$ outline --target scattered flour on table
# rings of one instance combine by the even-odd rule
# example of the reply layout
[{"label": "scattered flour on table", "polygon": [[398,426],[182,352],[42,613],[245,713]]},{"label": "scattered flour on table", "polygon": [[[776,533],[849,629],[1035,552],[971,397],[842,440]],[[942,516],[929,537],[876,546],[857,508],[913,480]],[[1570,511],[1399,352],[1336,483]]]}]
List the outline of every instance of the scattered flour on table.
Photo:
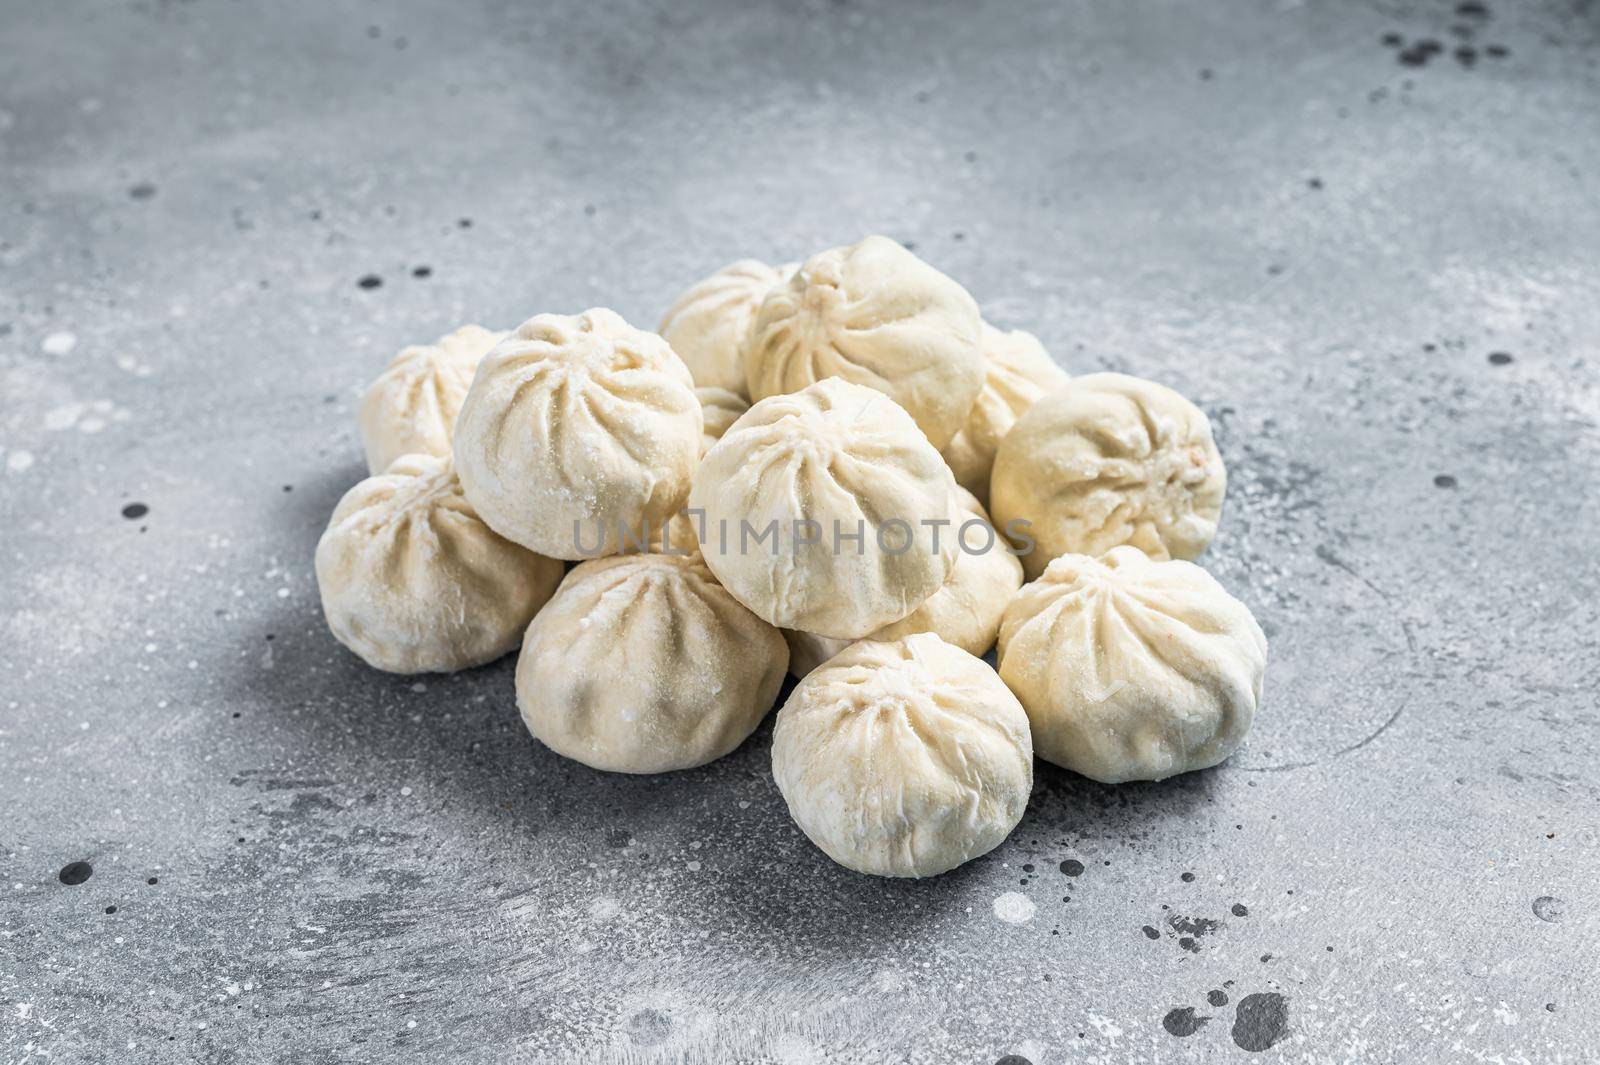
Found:
[{"label": "scattered flour on table", "polygon": [[1034,917],[1036,910],[1035,904],[1025,895],[1019,892],[1012,891],[1001,894],[993,900],[992,908],[995,916],[1000,920],[1009,924],[1018,925],[1026,923]]},{"label": "scattered flour on table", "polygon": [[78,339],[74,333],[67,331],[58,331],[48,334],[41,343],[41,349],[44,353],[54,356],[64,356],[69,354],[77,347]]}]

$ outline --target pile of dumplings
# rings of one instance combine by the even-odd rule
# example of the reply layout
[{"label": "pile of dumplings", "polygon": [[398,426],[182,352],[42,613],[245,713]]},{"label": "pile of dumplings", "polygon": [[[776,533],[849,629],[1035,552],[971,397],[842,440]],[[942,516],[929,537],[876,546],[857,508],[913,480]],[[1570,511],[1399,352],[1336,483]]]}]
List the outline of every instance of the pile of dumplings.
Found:
[{"label": "pile of dumplings", "polygon": [[1021,820],[1031,791],[1035,756],[1106,783],[1157,779],[1221,763],[1243,742],[1261,697],[1267,642],[1249,610],[1193,562],[1215,535],[1227,478],[1205,414],[1172,389],[1114,372],[1068,378],[1031,334],[991,327],[965,288],[890,239],[876,236],[779,267],[741,260],[688,288],[651,333],[604,309],[535,316],[506,334],[468,325],[432,344],[405,348],[364,394],[358,425],[372,475],[344,495],[316,549],[316,575],[332,634],[374,668],[396,673],[449,672],[485,664],[519,648],[515,699],[531,735],[559,754],[606,772],[657,773],[699,766],[732,752],[756,730],[791,672],[798,680],[776,717],[772,773],[798,827],[836,863],[873,875],[919,877],[941,873],[995,848]]}]

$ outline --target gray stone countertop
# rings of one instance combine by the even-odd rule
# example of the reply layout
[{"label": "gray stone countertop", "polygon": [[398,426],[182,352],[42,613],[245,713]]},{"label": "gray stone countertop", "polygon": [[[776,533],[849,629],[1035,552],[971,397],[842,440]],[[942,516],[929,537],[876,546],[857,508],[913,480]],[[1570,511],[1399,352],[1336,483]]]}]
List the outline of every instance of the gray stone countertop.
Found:
[{"label": "gray stone countertop", "polygon": [[[1589,2],[841,3],[121,2],[0,2],[0,1061],[1103,1062],[1265,1058],[1325,1062],[1595,1060],[1600,847],[1600,15]],[[1264,706],[1246,747],[1223,767],[1158,784],[1107,788],[1041,763],[1025,821],[993,854],[931,882],[872,880],[835,867],[793,827],[769,774],[770,721],[735,754],[702,770],[650,778],[599,775],[536,746],[512,705],[512,663],[421,680],[371,672],[329,637],[320,615],[310,555],[334,502],[363,472],[353,413],[360,391],[394,351],[470,320],[503,329],[534,313],[607,305],[648,328],[684,284],[741,255],[780,262],[875,231],[897,238],[969,287],[993,322],[1034,330],[1069,371],[1124,370],[1174,385],[1211,415],[1232,479],[1220,535],[1202,562],[1259,616],[1272,642]]]}]

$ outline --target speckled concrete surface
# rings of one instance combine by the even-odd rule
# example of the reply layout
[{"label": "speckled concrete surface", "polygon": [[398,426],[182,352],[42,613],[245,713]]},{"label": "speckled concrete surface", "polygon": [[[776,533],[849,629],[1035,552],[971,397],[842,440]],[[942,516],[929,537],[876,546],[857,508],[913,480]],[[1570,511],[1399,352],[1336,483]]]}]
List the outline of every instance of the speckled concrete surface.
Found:
[{"label": "speckled concrete surface", "polygon": [[[1112,1062],[1265,1056],[1291,1060],[1595,1060],[1600,754],[1600,431],[1600,14],[1588,3],[855,4],[424,4],[0,1],[0,1057],[7,1061],[369,1061]],[[836,869],[792,827],[768,773],[770,727],[706,770],[644,780],[599,775],[535,747],[512,708],[512,663],[420,682],[367,671],[324,631],[311,572],[312,546],[335,500],[362,473],[353,409],[360,389],[395,349],[471,320],[503,328],[534,312],[607,304],[647,326],[689,280],[741,254],[782,260],[876,230],[897,237],[970,286],[992,320],[1035,330],[1069,370],[1124,369],[1176,385],[1212,413],[1233,480],[1221,534],[1204,562],[1263,619],[1273,652],[1258,730],[1231,764],[1157,786],[1102,787],[1042,765],[1029,815],[1006,846],[954,874],[922,884],[871,880]]]}]

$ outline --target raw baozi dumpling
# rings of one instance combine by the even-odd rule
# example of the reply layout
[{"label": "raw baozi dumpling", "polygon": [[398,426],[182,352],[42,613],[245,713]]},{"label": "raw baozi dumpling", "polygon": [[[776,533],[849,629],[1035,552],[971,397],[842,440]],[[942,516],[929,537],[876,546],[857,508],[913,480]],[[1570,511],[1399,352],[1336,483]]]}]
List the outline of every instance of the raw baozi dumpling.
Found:
[{"label": "raw baozi dumpling", "polygon": [[525,723],[536,738],[560,754],[601,770],[631,773],[663,772],[702,765],[729,753],[749,735],[772,706],[787,668],[787,650],[780,633],[749,612],[721,587],[700,559],[645,553],[590,561],[573,568],[551,601],[528,628],[516,672],[517,701]]},{"label": "raw baozi dumpling", "polygon": [[401,455],[418,453],[442,457],[451,454],[451,439],[456,417],[480,361],[506,334],[467,324],[431,344],[409,346],[401,351],[364,394],[357,419],[370,473],[382,473]]},{"label": "raw baozi dumpling", "polygon": [[961,428],[983,385],[984,369],[978,308],[966,290],[894,241],[874,235],[853,246],[830,249],[807,260],[788,283],[770,292],[756,315],[745,351],[744,366],[752,400],[800,391],[818,380],[836,377],[886,393],[909,413],[936,448],[944,446]]},{"label": "raw baozi dumpling", "polygon": [[[859,638],[910,613],[943,585],[955,561],[956,541],[948,532],[959,524],[949,469],[903,409],[879,392],[830,377],[797,393],[759,401],[708,451],[695,475],[689,510],[703,512],[704,554],[714,574],[733,595],[770,624],[841,638]],[[936,522],[944,528],[935,547]]]},{"label": "raw baozi dumpling", "polygon": [[1027,709],[1038,756],[1099,781],[1156,780],[1218,764],[1235,752],[1251,725],[1261,697],[1267,650],[1265,637],[1248,609],[1200,567],[1185,561],[1155,561],[1134,547],[1122,546],[1097,559],[1071,554],[1054,559],[1040,579],[1024,587],[1005,612],[1000,635],[999,674]]},{"label": "raw baozi dumpling", "polygon": [[401,457],[384,473],[367,479],[352,488],[338,504],[315,552],[315,569],[324,613],[335,638],[374,667],[396,673],[449,672],[487,663],[513,650],[526,626],[561,581],[563,566],[500,537],[480,519],[464,496],[449,460],[420,454]]},{"label": "raw baozi dumpling", "polygon": [[661,323],[658,331],[687,365],[697,385],[725,389],[743,397],[748,395],[741,354],[756,312],[768,293],[783,282],[793,268],[785,272],[753,259],[744,259],[728,265],[690,287],[678,298]]},{"label": "raw baozi dumpling", "polygon": [[1132,544],[1156,559],[1197,557],[1215,536],[1226,485],[1226,474],[1205,414],[1175,391],[1153,382],[1113,372],[1078,377],[1039,401],[1021,416],[998,448],[991,483],[991,511],[1000,527],[1010,532],[1022,521],[1037,547],[1022,556],[1028,578],[1038,577],[1050,560],[1067,553],[1099,555],[1120,544]]},{"label": "raw baozi dumpling", "polygon": [[700,452],[703,414],[687,369],[660,336],[635,329],[610,310],[593,309],[576,316],[539,315],[522,324],[484,359],[459,414],[455,437],[455,460],[465,492],[486,522],[509,539],[553,558],[574,559],[618,553],[626,539],[645,542],[645,523],[656,529],[683,505]]},{"label": "raw baozi dumpling", "polygon": [[926,632],[891,642],[857,641],[798,683],[777,716],[772,749],[773,775],[795,821],[809,839],[837,863],[857,871],[881,876],[922,877],[940,874],[993,849],[1012,831],[1025,810],[1032,787],[1032,744],[1026,715],[1013,694],[984,662]]},{"label": "raw baozi dumpling", "polygon": [[750,403],[739,395],[722,388],[699,387],[695,390],[701,404],[703,418],[702,455],[749,409]]},{"label": "raw baozi dumpling", "polygon": [[958,483],[987,505],[989,498],[990,475],[998,446],[1019,417],[1040,398],[1067,383],[1069,377],[1051,358],[1034,334],[1019,330],[1004,332],[984,322],[982,330],[986,370],[985,383],[962,429],[942,451]]},{"label": "raw baozi dumpling", "polygon": [[[1004,610],[1023,582],[1023,569],[1004,539],[990,525],[988,516],[969,491],[957,488],[960,513],[956,523],[942,534],[957,537],[957,560],[945,584],[911,614],[874,632],[867,639],[886,642],[919,632],[930,632],[975,656],[983,656],[995,643]],[[852,643],[795,630],[784,630],[790,650],[790,672],[801,678]]]}]

